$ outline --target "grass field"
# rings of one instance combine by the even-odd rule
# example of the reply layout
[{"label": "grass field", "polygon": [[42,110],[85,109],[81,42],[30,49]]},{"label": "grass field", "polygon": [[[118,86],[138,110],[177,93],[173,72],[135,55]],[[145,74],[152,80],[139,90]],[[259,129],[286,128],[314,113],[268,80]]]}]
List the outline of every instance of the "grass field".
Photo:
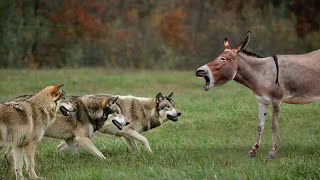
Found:
[{"label": "grass field", "polygon": [[[77,156],[72,156],[69,152],[60,156],[55,149],[61,140],[49,139],[45,138],[38,146],[36,156],[36,172],[41,176],[48,179],[188,179],[320,179],[320,111],[320,104],[304,105],[282,105],[279,122],[278,153],[276,159],[272,161],[264,161],[271,144],[270,117],[270,108],[260,150],[255,159],[249,159],[245,156],[254,142],[257,123],[257,108],[255,99],[249,90],[235,82],[231,82],[207,92],[202,89],[204,82],[197,79],[192,71],[185,72],[169,71],[134,71],[93,69],[67,70],[60,70],[23,71],[17,70],[0,70],[0,101],[7,101],[19,95],[34,93],[44,87],[54,83],[65,83],[64,89],[68,95],[78,95],[104,93],[153,97],[160,92],[166,95],[173,91],[176,105],[183,113],[177,123],[169,122],[161,127],[145,133],[154,152],[153,154],[148,154],[142,146],[139,154],[131,154],[123,140],[119,138],[94,137],[93,141],[107,158],[104,162],[82,150]],[[13,173],[4,160],[0,158],[0,179],[14,179]]]}]

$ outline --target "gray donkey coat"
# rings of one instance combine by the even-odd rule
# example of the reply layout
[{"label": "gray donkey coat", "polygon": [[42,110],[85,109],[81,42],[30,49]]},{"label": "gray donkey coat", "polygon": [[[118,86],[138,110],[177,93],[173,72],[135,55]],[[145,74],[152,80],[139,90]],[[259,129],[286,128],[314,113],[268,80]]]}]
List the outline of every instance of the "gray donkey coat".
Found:
[{"label": "gray donkey coat", "polygon": [[276,141],[277,137],[279,107],[281,103],[301,104],[311,103],[320,100],[320,49],[306,54],[296,55],[278,55],[263,58],[253,53],[244,50],[250,39],[250,32],[248,32],[244,41],[231,50],[227,37],[224,41],[224,52],[212,61],[204,65],[197,69],[196,75],[205,79],[206,83],[203,89],[208,90],[215,86],[221,85],[231,80],[233,80],[251,89],[257,100],[259,113],[258,116],[259,121],[257,131],[257,136],[255,144],[250,148],[248,156],[255,157],[257,148],[259,148],[266,118],[266,114],[268,105],[272,106],[273,113],[272,118],[272,146],[266,159],[271,159],[275,158],[277,147]]}]

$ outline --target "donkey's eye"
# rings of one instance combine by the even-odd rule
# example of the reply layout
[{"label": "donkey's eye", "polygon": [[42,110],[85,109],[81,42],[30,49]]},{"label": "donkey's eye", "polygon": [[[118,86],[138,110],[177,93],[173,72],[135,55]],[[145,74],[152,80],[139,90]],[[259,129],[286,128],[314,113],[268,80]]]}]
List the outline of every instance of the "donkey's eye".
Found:
[{"label": "donkey's eye", "polygon": [[220,57],[219,61],[224,62],[226,61],[226,58],[222,57]]},{"label": "donkey's eye", "polygon": [[119,114],[119,111],[117,110],[115,111],[114,112],[114,113]]}]

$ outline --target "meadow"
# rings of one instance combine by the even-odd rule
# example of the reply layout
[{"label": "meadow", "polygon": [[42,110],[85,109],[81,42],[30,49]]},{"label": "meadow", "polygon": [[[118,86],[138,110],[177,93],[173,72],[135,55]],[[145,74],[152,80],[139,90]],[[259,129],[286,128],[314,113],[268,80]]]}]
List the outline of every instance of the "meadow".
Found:
[{"label": "meadow", "polygon": [[[271,145],[270,117],[271,109],[267,113],[267,120],[261,146],[256,158],[248,159],[246,155],[255,140],[257,121],[257,106],[256,101],[250,90],[235,82],[231,82],[206,92],[202,88],[204,81],[197,79],[194,71],[141,71],[94,69],[72,69],[28,71],[24,70],[2,70],[0,72],[0,101],[4,102],[24,94],[31,94],[48,85],[59,83],[65,83],[64,90],[68,95],[79,95],[104,93],[150,97],[155,97],[157,93],[162,92],[165,96],[173,91],[176,107],[181,110],[183,116],[176,122],[168,122],[163,126],[143,134],[148,138],[154,153],[149,155],[140,144],[141,153],[135,154],[130,153],[124,141],[120,138],[94,137],[93,141],[103,154],[107,156],[107,160],[101,160],[82,150],[74,157],[69,151],[62,155],[56,152],[56,147],[61,140],[44,138],[39,145],[36,152],[36,172],[46,179],[192,179],[320,179],[320,120],[320,103],[305,105],[281,105],[279,124],[278,151],[276,159],[271,161],[266,161],[265,158]],[[14,174],[12,170],[3,159],[3,152],[0,152],[0,179],[14,179]]]}]

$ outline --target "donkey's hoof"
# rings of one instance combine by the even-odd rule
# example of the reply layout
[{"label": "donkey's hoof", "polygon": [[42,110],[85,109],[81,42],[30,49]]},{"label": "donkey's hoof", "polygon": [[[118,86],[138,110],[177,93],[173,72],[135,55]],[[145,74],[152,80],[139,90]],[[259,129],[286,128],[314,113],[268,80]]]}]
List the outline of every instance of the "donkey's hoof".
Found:
[{"label": "donkey's hoof", "polygon": [[248,158],[252,158],[256,157],[256,151],[252,150],[250,150],[247,156]]},{"label": "donkey's hoof", "polygon": [[256,154],[248,153],[247,157],[249,158],[253,158],[256,157]]},{"label": "donkey's hoof", "polygon": [[275,155],[269,154],[268,154],[266,158],[266,160],[271,160],[275,159]]}]

